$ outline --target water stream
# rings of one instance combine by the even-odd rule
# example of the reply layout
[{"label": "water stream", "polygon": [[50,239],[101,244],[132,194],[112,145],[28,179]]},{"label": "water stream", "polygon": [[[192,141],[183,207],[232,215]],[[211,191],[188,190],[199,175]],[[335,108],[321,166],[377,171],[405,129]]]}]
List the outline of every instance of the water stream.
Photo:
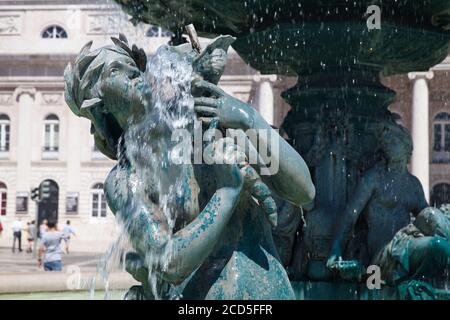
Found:
[{"label": "water stream", "polygon": [[157,269],[164,270],[170,261],[172,252],[170,243],[177,216],[183,212],[183,206],[189,190],[184,184],[192,169],[190,165],[178,164],[181,156],[177,149],[177,141],[172,141],[172,133],[178,129],[192,130],[195,117],[193,99],[191,95],[192,57],[178,53],[172,47],[162,46],[148,61],[144,79],[145,92],[142,99],[145,106],[145,114],[140,115],[138,119],[130,119],[130,126],[122,137],[118,152],[120,172],[132,172],[118,179],[121,185],[115,197],[124,197],[128,199],[126,212],[117,212],[116,216],[122,230],[117,241],[113,244],[100,265],[99,271],[105,283],[105,298],[109,298],[108,275],[114,268],[123,267],[125,253],[133,246],[144,261],[148,271],[148,282],[155,298],[160,298],[161,294],[158,287]]}]

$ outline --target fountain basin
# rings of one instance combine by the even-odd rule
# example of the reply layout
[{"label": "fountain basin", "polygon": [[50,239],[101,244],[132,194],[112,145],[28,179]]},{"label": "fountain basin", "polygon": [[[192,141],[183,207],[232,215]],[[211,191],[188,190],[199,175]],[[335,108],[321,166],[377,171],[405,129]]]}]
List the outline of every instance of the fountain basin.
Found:
[{"label": "fountain basin", "polygon": [[[367,0],[350,3],[344,0],[312,1],[263,0],[245,1],[241,0],[221,1],[160,1],[116,0],[135,20],[160,25],[175,32],[192,22],[202,36],[212,37],[221,34],[229,34],[238,38],[233,45],[234,49],[252,66],[263,73],[288,74],[296,74],[310,73],[324,68],[349,67],[353,66],[383,68],[386,74],[425,70],[445,59],[450,41],[450,4],[444,0],[417,1],[411,0],[382,2]],[[372,5],[379,5],[381,9],[381,30],[368,30],[366,10]]]}]

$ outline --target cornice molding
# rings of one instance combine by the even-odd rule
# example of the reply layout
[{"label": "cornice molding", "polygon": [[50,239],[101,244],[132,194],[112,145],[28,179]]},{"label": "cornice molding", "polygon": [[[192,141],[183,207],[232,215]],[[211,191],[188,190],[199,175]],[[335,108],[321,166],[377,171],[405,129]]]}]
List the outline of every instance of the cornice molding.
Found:
[{"label": "cornice molding", "polygon": [[107,0],[96,0],[94,4],[92,0],[0,0],[0,8],[4,6],[48,6],[53,5],[51,6],[58,5],[87,5],[92,6],[111,5],[111,2]]},{"label": "cornice molding", "polygon": [[38,161],[32,161],[31,164],[32,167],[47,168],[66,168],[67,166],[67,165],[66,161],[54,160],[42,160]]},{"label": "cornice molding", "polygon": [[22,86],[29,87],[33,87],[37,89],[46,88],[64,88],[64,81],[63,77],[0,77],[0,90],[4,91],[4,89],[11,88],[24,87]]}]

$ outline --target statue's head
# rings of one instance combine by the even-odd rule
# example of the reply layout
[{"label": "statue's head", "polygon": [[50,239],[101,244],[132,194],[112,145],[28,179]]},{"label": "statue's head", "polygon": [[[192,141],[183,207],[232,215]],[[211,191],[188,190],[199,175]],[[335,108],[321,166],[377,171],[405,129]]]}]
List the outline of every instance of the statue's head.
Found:
[{"label": "statue's head", "polygon": [[439,235],[445,238],[448,233],[449,224],[448,223],[449,216],[444,213],[440,210],[436,208],[432,207],[427,207],[421,211],[419,215],[415,218],[414,224],[424,235],[429,236]]},{"label": "statue's head", "polygon": [[[145,84],[144,75],[147,64],[147,58],[145,52],[133,45],[131,49],[125,36],[121,35],[117,38],[111,38],[114,44],[91,51],[92,42],[88,43],[81,51],[73,64],[69,64],[65,71],[65,99],[74,114],[78,116],[88,118],[91,122],[91,132],[94,136],[95,142],[99,150],[112,159],[117,159],[117,145],[121,136],[134,121],[142,120],[145,109],[143,96],[151,93]],[[193,63],[194,73],[206,80],[214,83],[218,82],[224,70],[226,61],[226,51],[235,38],[228,36],[221,36],[216,39],[200,54],[196,54]],[[173,47],[173,49],[180,54],[190,54],[194,52],[190,44]]]},{"label": "statue's head", "polygon": [[120,137],[133,120],[144,113],[144,106],[141,98],[144,89],[143,72],[145,71],[147,59],[144,51],[134,46],[130,49],[126,39],[122,34],[119,39],[111,38],[114,44],[90,51],[92,42],[88,43],[81,51],[73,64],[69,64],[65,71],[65,100],[75,115],[89,119],[91,123],[91,132],[94,136],[95,142],[100,151],[112,159],[117,159],[117,145]]},{"label": "statue's head", "polygon": [[412,154],[413,149],[413,145],[411,136],[408,130],[402,126],[394,122],[387,122],[380,125],[379,134],[379,143],[384,156],[388,162],[402,163],[406,167],[407,164]]}]

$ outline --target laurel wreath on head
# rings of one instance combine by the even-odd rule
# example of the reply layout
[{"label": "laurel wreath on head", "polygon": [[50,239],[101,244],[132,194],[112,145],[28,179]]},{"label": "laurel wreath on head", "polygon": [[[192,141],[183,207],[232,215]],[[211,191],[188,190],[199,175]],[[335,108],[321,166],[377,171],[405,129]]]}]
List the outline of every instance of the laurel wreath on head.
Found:
[{"label": "laurel wreath on head", "polygon": [[86,118],[91,121],[91,132],[94,136],[97,146],[102,153],[112,159],[117,159],[117,154],[115,148],[112,144],[107,142],[107,138],[99,134],[96,129],[95,124],[98,119],[95,119],[93,111],[100,110],[106,112],[103,100],[101,89],[100,79],[105,65],[107,54],[113,52],[128,56],[132,59],[141,72],[146,71],[147,58],[144,50],[134,45],[130,49],[127,38],[121,33],[118,38],[111,37],[113,44],[91,51],[92,41],[88,42],[81,50],[73,64],[69,63],[64,72],[65,86],[65,99],[72,112],[77,116]]},{"label": "laurel wreath on head", "polygon": [[90,50],[93,43],[92,41],[88,42],[81,50],[74,63],[69,63],[64,72],[65,86],[65,98],[66,102],[74,114],[78,116],[92,119],[92,108],[102,107],[101,91],[97,85],[98,80],[100,77],[105,63],[104,59],[95,59],[110,51],[126,55],[132,58],[139,70],[145,72],[147,61],[147,57],[143,49],[134,45],[130,48],[127,38],[123,34],[119,34],[119,38],[112,37],[111,39],[115,46],[108,46],[92,51]]}]

